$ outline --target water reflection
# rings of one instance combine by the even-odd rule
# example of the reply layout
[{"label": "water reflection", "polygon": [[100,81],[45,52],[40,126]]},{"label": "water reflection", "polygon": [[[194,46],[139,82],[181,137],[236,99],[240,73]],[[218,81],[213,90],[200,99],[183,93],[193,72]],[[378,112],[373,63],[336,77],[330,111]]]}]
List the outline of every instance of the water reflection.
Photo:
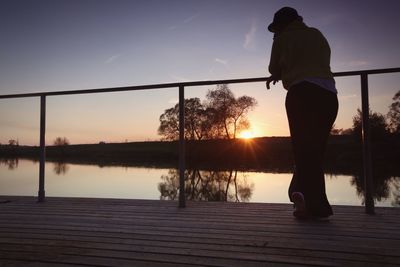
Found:
[{"label": "water reflection", "polygon": [[[400,204],[399,200],[400,196],[400,183],[399,179],[383,171],[379,171],[373,174],[373,199],[379,202],[383,200],[391,197],[390,194],[392,192],[394,199],[392,205],[395,206]],[[365,190],[365,182],[362,171],[358,174],[352,176],[351,185],[355,187],[357,192],[358,197],[362,200],[362,204],[365,204],[365,200],[364,196]]]},{"label": "water reflection", "polygon": [[[53,162],[53,172],[57,175],[64,175],[68,172],[69,168],[69,165],[66,163],[61,161],[59,162]],[[17,158],[0,158],[0,165],[4,165],[7,166],[8,170],[16,170],[18,167],[19,163],[19,159]],[[38,161],[33,161],[36,162]]]},{"label": "water reflection", "polygon": [[[219,201],[242,202],[249,202],[254,190],[254,182],[248,182],[246,175],[242,174],[238,174],[238,170],[222,171],[203,171],[195,169],[185,171],[185,191],[187,200],[206,201]],[[160,199],[165,200],[175,200],[178,198],[179,184],[179,172],[175,169],[170,169],[167,175],[162,175],[161,178],[162,182],[158,183],[158,189],[160,193]]]},{"label": "water reflection", "polygon": [[19,160],[18,158],[9,158],[5,159],[4,158],[0,159],[0,165],[4,165],[8,167],[8,170],[14,170],[18,168]]},{"label": "water reflection", "polygon": [[68,172],[69,168],[68,164],[64,162],[54,162],[53,165],[53,170],[55,174],[60,175],[64,175]]},{"label": "water reflection", "polygon": [[[177,169],[131,166],[116,166],[91,164],[59,162],[46,162],[46,191],[48,196],[83,197],[102,197],[125,198],[156,199],[177,200],[179,193],[179,177]],[[287,190],[291,177],[291,173],[279,171],[245,171],[234,169],[226,171],[190,169],[185,172],[185,188],[187,199],[201,201],[212,201],[288,203]],[[38,162],[24,159],[8,158],[9,159],[0,158],[0,195],[33,195],[37,194],[38,178]],[[359,205],[364,202],[364,180],[361,172],[357,173],[337,174],[333,172],[331,176],[327,175],[326,180],[328,196],[332,204],[341,205]],[[374,198],[377,206],[400,206],[400,176],[397,170],[389,170],[385,171],[381,169],[374,169],[374,185],[375,189]]]},{"label": "water reflection", "polygon": [[400,179],[394,179],[393,184],[393,195],[392,199],[393,199],[391,204],[393,205],[391,206],[400,206]]}]

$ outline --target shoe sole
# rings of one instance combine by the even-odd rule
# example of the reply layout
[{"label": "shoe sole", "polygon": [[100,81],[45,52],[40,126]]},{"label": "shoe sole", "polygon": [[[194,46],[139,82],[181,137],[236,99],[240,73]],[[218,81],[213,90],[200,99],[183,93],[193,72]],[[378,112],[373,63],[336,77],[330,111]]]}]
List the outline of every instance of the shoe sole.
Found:
[{"label": "shoe sole", "polygon": [[295,211],[293,212],[293,216],[299,219],[306,219],[309,217],[307,213],[304,196],[301,192],[293,192],[291,196],[293,202],[295,206]]}]

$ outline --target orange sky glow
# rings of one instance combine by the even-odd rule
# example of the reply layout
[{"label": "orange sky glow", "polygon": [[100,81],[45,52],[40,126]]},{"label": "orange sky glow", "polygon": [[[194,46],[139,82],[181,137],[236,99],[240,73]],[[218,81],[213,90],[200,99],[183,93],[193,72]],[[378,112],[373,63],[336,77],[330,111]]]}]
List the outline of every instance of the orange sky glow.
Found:
[{"label": "orange sky glow", "polygon": [[[0,26],[2,30],[2,41],[0,45],[0,95],[22,93],[100,88],[189,81],[266,77],[273,35],[265,29],[272,19],[274,12],[284,5],[293,6],[303,17],[306,24],[320,29],[330,43],[332,52],[331,68],[333,72],[369,69],[400,67],[400,36],[396,26],[400,26],[399,2],[395,0],[384,1],[384,5],[379,1],[364,1],[361,6],[358,1],[290,1],[232,0],[216,1],[212,0],[194,1],[188,0],[150,1],[54,1],[45,0],[41,1],[25,1],[23,5],[16,1],[5,1],[0,11]],[[46,143],[50,145],[58,136],[65,137],[73,144],[87,143],[161,140],[157,132],[160,115],[167,109],[174,106],[178,99],[178,88],[115,93],[47,97]],[[248,115],[251,128],[239,134],[240,139],[265,136],[289,136],[289,131],[284,104],[286,93],[280,82],[270,90],[266,90],[264,82],[228,85],[236,97],[246,95],[256,98],[258,105]],[[39,145],[40,98],[23,99],[0,99],[0,144],[7,144],[10,139],[15,139],[24,145]],[[350,128],[357,109],[361,106],[359,77],[336,78],[340,106],[338,116],[335,124],[337,128]],[[370,75],[369,80],[371,110],[386,114],[392,98],[400,88],[400,73],[379,75]],[[186,87],[185,98],[197,97],[204,101],[207,91],[217,86]]]}]

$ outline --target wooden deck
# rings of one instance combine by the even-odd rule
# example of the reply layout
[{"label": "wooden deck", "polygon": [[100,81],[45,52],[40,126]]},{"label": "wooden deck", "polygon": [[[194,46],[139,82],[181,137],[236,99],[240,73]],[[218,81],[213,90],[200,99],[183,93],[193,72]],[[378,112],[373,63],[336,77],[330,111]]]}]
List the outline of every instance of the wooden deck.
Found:
[{"label": "wooden deck", "polygon": [[[187,208],[179,209],[176,202],[168,201],[62,198],[47,198],[46,203],[36,203],[36,198],[26,197],[0,197],[0,266],[212,266],[302,266],[400,266],[400,208],[377,208],[377,215],[372,216],[364,214],[364,207],[334,206],[335,216],[328,222],[299,222],[291,216],[292,206],[284,204],[226,203],[214,202],[189,202]],[[3,200],[12,200],[5,204]]]}]

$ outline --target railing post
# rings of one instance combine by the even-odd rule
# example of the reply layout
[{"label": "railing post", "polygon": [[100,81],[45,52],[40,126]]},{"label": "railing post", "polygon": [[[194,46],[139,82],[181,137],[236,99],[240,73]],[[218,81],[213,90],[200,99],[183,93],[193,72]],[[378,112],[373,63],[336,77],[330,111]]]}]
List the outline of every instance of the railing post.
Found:
[{"label": "railing post", "polygon": [[40,109],[40,156],[39,177],[39,185],[38,198],[38,202],[44,202],[45,198],[45,161],[46,157],[45,152],[45,141],[46,119],[46,95],[41,95],[40,98],[40,104],[41,102]]},{"label": "railing post", "polygon": [[183,209],[186,205],[185,190],[185,135],[184,137],[185,124],[184,120],[185,116],[184,93],[184,86],[180,84],[179,89],[179,179],[180,183],[179,188],[179,207]]},{"label": "railing post", "polygon": [[362,132],[363,154],[363,162],[365,193],[364,197],[365,199],[365,210],[367,214],[374,214],[373,185],[371,154],[371,141],[369,117],[369,108],[368,85],[368,74],[364,72],[361,76],[361,85],[362,107]]}]

